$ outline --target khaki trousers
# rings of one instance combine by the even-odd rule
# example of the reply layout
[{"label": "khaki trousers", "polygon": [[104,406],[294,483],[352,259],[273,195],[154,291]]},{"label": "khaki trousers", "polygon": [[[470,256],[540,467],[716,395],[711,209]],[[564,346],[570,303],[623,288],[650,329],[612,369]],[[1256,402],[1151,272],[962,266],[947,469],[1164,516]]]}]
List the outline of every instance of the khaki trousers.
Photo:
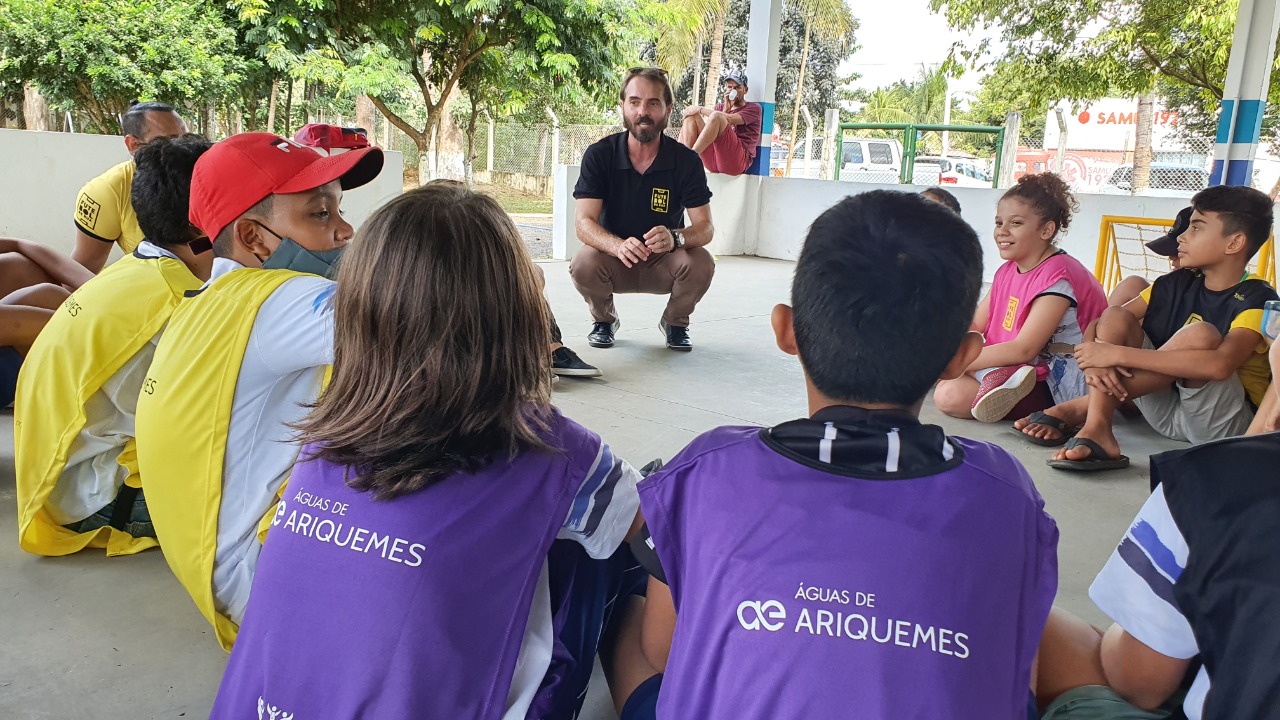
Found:
[{"label": "khaki trousers", "polygon": [[710,286],[716,265],[712,256],[704,247],[684,248],[654,256],[647,261],[628,268],[616,257],[584,245],[577,252],[570,263],[570,273],[576,288],[587,302],[594,322],[613,322],[617,320],[613,297],[615,293],[669,294],[670,298],[662,318],[670,326],[688,327],[693,311]]}]

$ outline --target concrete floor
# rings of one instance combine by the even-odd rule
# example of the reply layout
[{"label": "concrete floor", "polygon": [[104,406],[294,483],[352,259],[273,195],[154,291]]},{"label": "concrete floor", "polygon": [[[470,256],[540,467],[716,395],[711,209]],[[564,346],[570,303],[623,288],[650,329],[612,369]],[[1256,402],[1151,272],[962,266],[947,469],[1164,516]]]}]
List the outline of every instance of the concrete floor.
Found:
[{"label": "concrete floor", "polygon": [[[109,560],[96,551],[63,558],[41,558],[22,553],[16,543],[11,421],[0,421],[0,637],[0,718],[169,718],[206,716],[226,660],[208,626],[168,570],[159,551]],[[639,465],[655,457],[669,458],[697,434],[721,424],[772,424],[807,414],[799,362],[775,349],[768,319],[773,304],[787,301],[793,263],[749,258],[721,258],[715,283],[699,308],[690,333],[698,347],[688,355],[666,350],[656,326],[665,298],[625,295],[618,302],[623,324],[614,349],[594,350],[584,342],[590,320],[568,277],[565,263],[547,263],[548,294],[570,346],[606,373],[601,380],[563,380],[556,385],[555,401],[567,414],[600,433],[619,455]],[[1088,586],[1148,494],[1147,455],[1174,447],[1140,422],[1121,422],[1117,434],[1135,465],[1125,472],[1088,476],[1066,474],[1045,467],[1048,451],[1020,440],[1006,426],[945,419],[929,406],[923,419],[944,425],[951,433],[1000,443],[1027,465],[1061,530],[1059,604],[1099,625],[1106,621],[1087,598]],[[614,717],[601,683],[595,684],[584,718],[595,720]]]}]

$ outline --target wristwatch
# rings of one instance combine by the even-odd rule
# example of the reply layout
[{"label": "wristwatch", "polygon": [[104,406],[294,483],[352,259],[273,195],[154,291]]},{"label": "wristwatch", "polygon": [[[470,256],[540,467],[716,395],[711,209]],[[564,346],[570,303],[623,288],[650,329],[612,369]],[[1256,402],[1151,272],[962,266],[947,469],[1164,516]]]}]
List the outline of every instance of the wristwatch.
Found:
[{"label": "wristwatch", "polygon": [[673,249],[680,249],[684,247],[684,241],[681,229],[669,229],[673,240]]}]

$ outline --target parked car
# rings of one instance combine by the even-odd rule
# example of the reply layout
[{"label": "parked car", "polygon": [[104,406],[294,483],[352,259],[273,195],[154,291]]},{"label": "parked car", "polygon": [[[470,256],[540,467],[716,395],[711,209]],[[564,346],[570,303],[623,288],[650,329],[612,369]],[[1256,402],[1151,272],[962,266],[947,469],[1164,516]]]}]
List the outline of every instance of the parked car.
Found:
[{"label": "parked car", "polygon": [[[1182,197],[1189,198],[1199,191],[1208,187],[1209,173],[1204,168],[1195,166],[1163,163],[1151,163],[1149,185],[1140,195],[1160,197]],[[1132,195],[1133,170],[1132,165],[1124,165],[1115,169],[1110,178],[1098,189],[1101,194]]]},{"label": "parked car", "polygon": [[961,187],[981,187],[990,188],[993,184],[991,176],[984,170],[977,167],[975,160],[968,158],[945,158],[933,156],[920,156],[915,158],[913,170],[913,185],[947,185]]},{"label": "parked car", "polygon": [[873,138],[851,138],[845,137],[842,146],[842,160],[839,177],[843,181],[894,184],[900,182],[903,155],[901,142],[895,139]]}]

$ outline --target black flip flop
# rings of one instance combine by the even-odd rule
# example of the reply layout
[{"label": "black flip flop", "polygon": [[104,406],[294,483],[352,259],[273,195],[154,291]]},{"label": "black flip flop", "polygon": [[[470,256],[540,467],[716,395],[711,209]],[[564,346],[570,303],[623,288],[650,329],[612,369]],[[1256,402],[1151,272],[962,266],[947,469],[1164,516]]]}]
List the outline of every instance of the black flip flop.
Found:
[{"label": "black flip flop", "polygon": [[1074,437],[1064,447],[1068,450],[1082,446],[1090,450],[1091,456],[1083,460],[1052,459],[1047,462],[1049,466],[1058,469],[1085,472],[1092,472],[1112,470],[1127,468],[1130,464],[1129,457],[1122,455],[1112,457],[1108,456],[1103,448],[1093,441],[1086,438]]},{"label": "black flip flop", "polygon": [[[1027,417],[1028,425],[1020,430],[1015,428],[1014,431],[1022,436],[1027,441],[1043,447],[1056,447],[1061,446],[1076,435],[1078,428],[1069,428],[1065,421],[1038,410]],[[1051,428],[1060,433],[1059,438],[1051,440],[1038,437],[1025,433],[1026,427],[1036,424]]]}]

